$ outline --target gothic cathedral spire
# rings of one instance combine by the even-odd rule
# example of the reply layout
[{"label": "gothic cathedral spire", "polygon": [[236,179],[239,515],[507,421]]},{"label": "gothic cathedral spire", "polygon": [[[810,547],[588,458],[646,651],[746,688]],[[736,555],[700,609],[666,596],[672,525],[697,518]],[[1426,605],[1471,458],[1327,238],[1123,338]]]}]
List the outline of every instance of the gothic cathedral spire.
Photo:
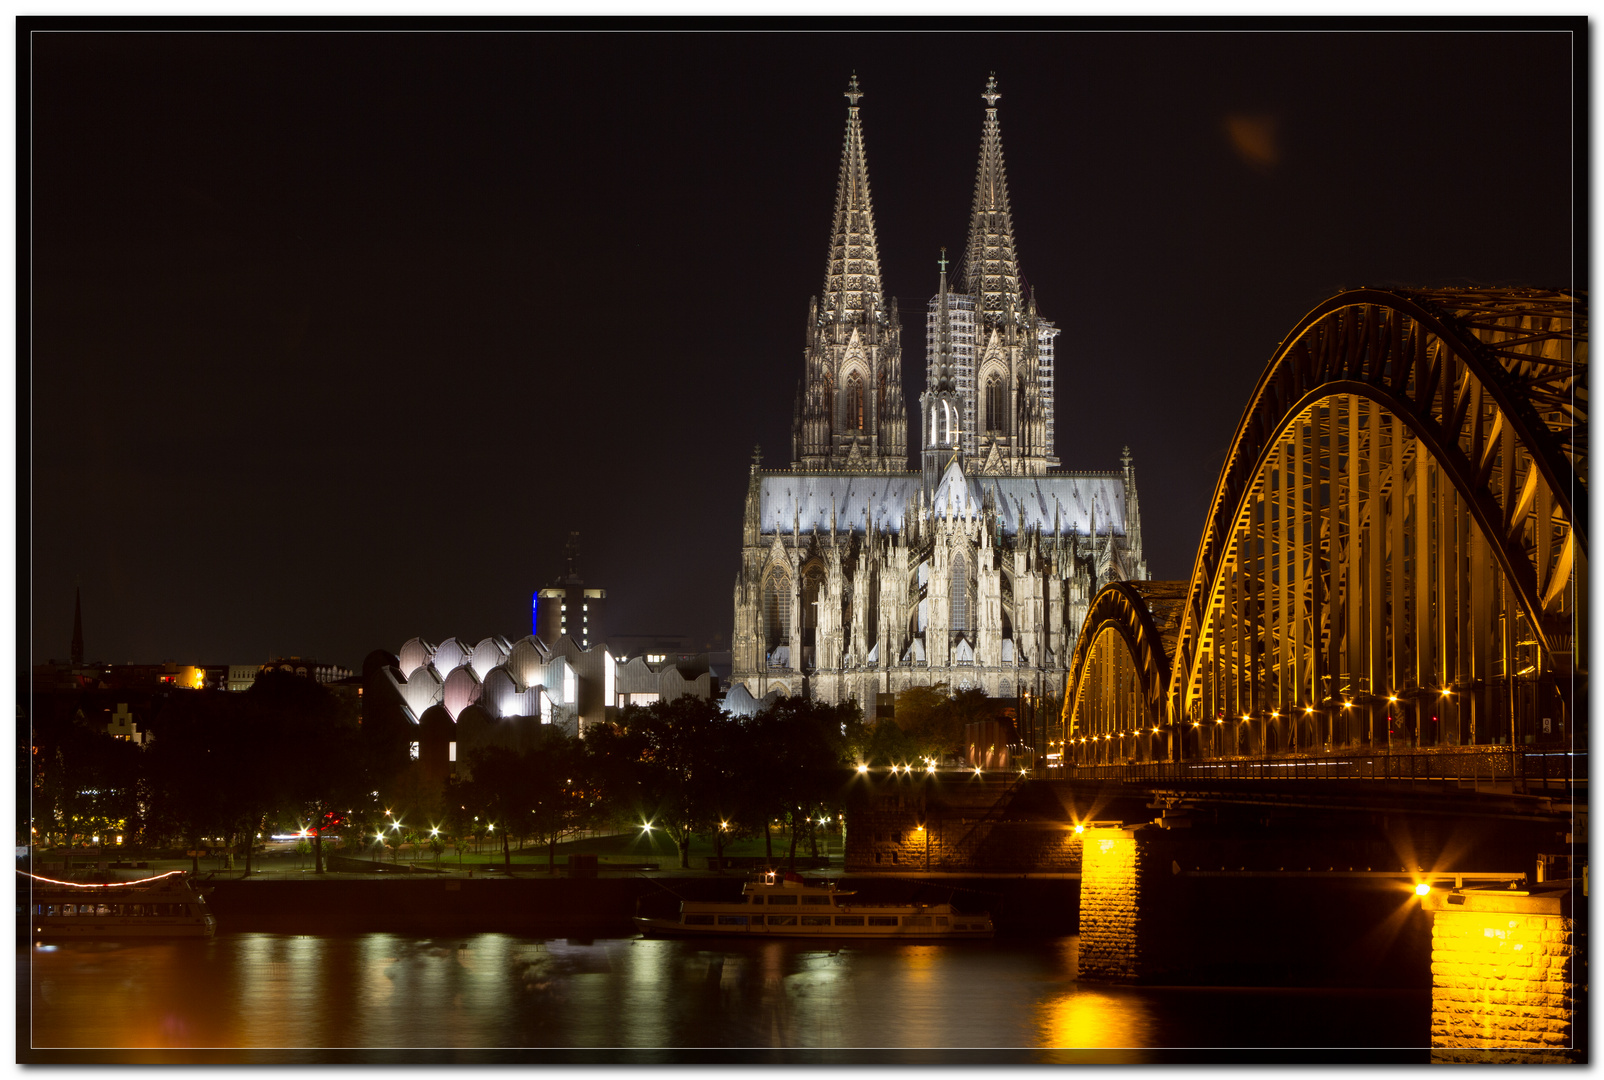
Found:
[{"label": "gothic cathedral spire", "polygon": [[822,299],[812,301],[804,357],[805,370],[793,424],[793,468],[897,473],[906,469],[906,412],[901,383],[900,328],[895,297],[887,304],[881,279],[859,102],[864,95],[854,75],[845,94],[849,105]]},{"label": "gothic cathedral spire", "polygon": [[994,73],[981,96],[987,103],[961,288],[977,301],[979,319],[985,326],[1016,322],[1023,313],[1020,272],[1014,238],[997,106],[1000,97]]},{"label": "gothic cathedral spire", "polygon": [[955,357],[962,412],[961,450],[980,474],[1040,475],[1059,463],[1054,452],[1054,349],[1058,328],[1039,316],[1033,299],[1026,300],[1015,242],[997,108],[1001,96],[993,73],[982,94],[986,107],[960,296],[938,306],[959,324],[953,331],[964,344]]}]

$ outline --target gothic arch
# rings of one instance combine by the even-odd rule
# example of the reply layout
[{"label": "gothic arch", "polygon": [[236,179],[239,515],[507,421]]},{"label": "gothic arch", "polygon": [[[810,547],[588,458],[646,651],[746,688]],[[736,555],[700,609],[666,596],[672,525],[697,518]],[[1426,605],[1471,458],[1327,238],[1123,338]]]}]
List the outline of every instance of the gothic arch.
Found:
[{"label": "gothic arch", "polygon": [[999,356],[993,355],[981,364],[976,373],[976,381],[981,415],[977,419],[977,424],[982,434],[1010,434],[1013,429],[1010,405],[1008,367]]},{"label": "gothic arch", "polygon": [[781,566],[772,566],[764,576],[762,591],[762,621],[766,650],[771,653],[779,645],[789,645],[792,625],[792,598],[793,590],[789,570]]},{"label": "gothic arch", "polygon": [[949,629],[955,635],[961,635],[973,642],[976,622],[974,576],[971,572],[975,565],[974,553],[967,550],[967,544],[955,551],[949,564]]},{"label": "gothic arch", "polygon": [[836,430],[840,432],[868,432],[870,428],[870,407],[869,388],[871,384],[871,371],[861,355],[854,354],[848,356],[841,364],[837,373],[838,381],[834,406],[837,419]]},{"label": "gothic arch", "polygon": [[869,412],[864,380],[856,370],[844,379],[841,395],[838,430],[845,432],[867,432],[869,428]]}]

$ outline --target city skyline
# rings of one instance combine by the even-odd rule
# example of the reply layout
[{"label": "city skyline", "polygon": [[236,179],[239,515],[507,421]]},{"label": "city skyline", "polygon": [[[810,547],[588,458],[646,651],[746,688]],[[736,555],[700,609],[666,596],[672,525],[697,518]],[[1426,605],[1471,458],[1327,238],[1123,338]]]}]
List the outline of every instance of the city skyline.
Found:
[{"label": "city skyline", "polygon": [[[1060,328],[1057,452],[1065,469],[1112,469],[1128,443],[1141,475],[1149,567],[1154,578],[1186,578],[1217,472],[1246,395],[1282,333],[1341,286],[1515,284],[1587,288],[1575,259],[1573,167],[1529,170],[1522,153],[1470,153],[1510,127],[1531,147],[1572,147],[1570,34],[1437,34],[1431,51],[1394,34],[1088,34],[896,35],[32,35],[32,428],[31,663],[67,654],[73,587],[82,586],[87,656],[108,661],[314,655],[352,666],[424,625],[473,638],[526,626],[530,592],[560,575],[569,531],[582,533],[579,574],[609,591],[610,621],[622,631],[729,638],[741,495],[754,442],[769,469],[786,466],[808,297],[821,291],[847,78],[859,78],[885,281],[903,309],[905,387],[911,403],[924,386],[922,321],[941,247],[962,248],[984,80],[996,71],[1022,270]],[[1477,213],[1515,201],[1523,216]]]}]

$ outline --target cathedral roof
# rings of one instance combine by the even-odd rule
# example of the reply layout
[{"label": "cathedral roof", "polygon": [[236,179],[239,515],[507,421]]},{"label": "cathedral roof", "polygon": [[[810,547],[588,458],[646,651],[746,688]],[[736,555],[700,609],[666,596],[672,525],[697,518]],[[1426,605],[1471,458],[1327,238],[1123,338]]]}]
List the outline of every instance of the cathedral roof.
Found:
[{"label": "cathedral roof", "polygon": [[1066,536],[1073,530],[1084,537],[1092,532],[1095,506],[1095,529],[1100,536],[1112,531],[1117,535],[1126,535],[1124,479],[1121,473],[1057,473],[1032,476],[966,476],[956,463],[950,465],[932,499],[932,508],[938,516],[946,516],[950,505],[955,516],[979,515],[988,497],[995,505],[1005,535],[1016,535],[1023,527],[1051,533],[1059,527]]},{"label": "cathedral roof", "polygon": [[760,533],[791,533],[794,523],[801,532],[829,531],[833,512],[838,530],[863,532],[866,509],[870,524],[880,530],[901,533],[909,505],[916,502],[922,478],[917,474],[854,474],[834,472],[806,473],[791,472],[764,476],[761,482]]},{"label": "cathedral roof", "polygon": [[[956,462],[948,468],[931,502],[935,514],[945,516],[950,503],[956,515],[979,515],[987,499],[995,504],[1005,535],[1016,535],[1023,527],[1051,533],[1058,526],[1066,536],[1073,530],[1085,538],[1092,531],[1094,510],[1097,535],[1126,535],[1125,487],[1122,473],[1058,473],[1035,476],[966,476]],[[909,517],[916,512],[922,481],[919,474],[853,474],[834,472],[787,472],[762,476],[759,512],[761,534],[829,532],[833,515],[838,532],[863,532],[866,509],[870,524],[879,530],[901,534]]]},{"label": "cathedral roof", "polygon": [[975,296],[983,317],[989,321],[1021,306],[1020,275],[1014,238],[996,101],[1000,98],[993,75],[982,96],[988,103],[984,125],[962,280],[963,291]]},{"label": "cathedral roof", "polygon": [[862,95],[854,75],[846,95],[850,103],[833,220],[821,314],[852,322],[867,318],[883,319],[885,311],[862,128],[857,101]]}]

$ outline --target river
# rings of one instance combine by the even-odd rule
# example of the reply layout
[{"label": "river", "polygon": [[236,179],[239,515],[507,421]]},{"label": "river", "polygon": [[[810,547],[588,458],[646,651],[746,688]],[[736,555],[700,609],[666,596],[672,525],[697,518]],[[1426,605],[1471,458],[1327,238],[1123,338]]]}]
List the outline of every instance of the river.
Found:
[{"label": "river", "polygon": [[804,941],[563,940],[493,934],[435,937],[377,934],[321,937],[232,932],[211,939],[64,943],[17,949],[18,1060],[94,1062],[453,1062],[502,1061],[1085,1062],[1428,1060],[1429,991],[1119,987],[1075,982],[1076,937],[938,943],[856,942],[835,947]]}]

